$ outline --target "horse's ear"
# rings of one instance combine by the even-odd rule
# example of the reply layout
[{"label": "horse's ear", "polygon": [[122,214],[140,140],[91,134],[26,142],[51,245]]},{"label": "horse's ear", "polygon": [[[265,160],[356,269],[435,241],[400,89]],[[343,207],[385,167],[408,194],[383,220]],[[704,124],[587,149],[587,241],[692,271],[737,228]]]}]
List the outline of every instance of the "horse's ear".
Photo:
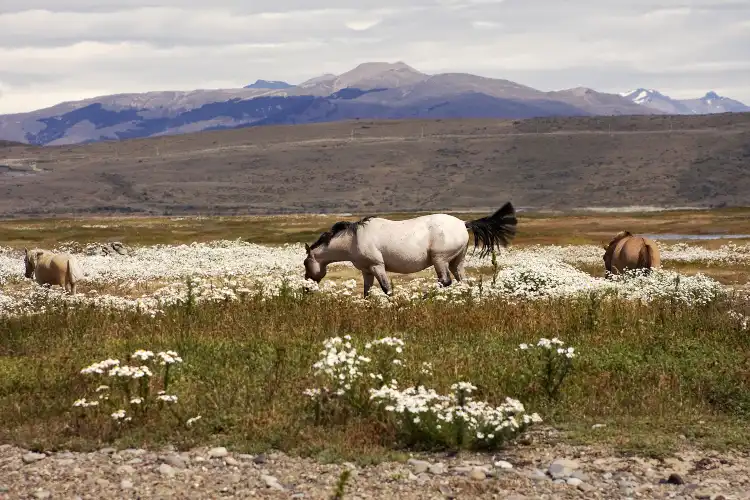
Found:
[{"label": "horse's ear", "polygon": [[24,252],[27,256],[29,253],[29,249],[26,247],[24,247]]},{"label": "horse's ear", "polygon": [[305,244],[305,249],[308,254],[311,252],[310,246],[306,243]]}]

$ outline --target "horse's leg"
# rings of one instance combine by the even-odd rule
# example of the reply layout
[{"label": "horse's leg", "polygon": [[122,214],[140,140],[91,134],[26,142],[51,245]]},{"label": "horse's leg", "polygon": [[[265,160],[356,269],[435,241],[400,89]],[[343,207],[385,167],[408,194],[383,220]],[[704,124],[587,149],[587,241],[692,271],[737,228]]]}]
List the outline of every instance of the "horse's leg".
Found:
[{"label": "horse's leg", "polygon": [[449,268],[455,279],[460,282],[466,279],[465,266],[464,262],[466,253],[466,249],[465,249],[449,263]]},{"label": "horse's leg", "polygon": [[371,288],[374,282],[375,276],[370,272],[366,271],[362,271],[364,286],[364,297],[367,298],[369,294]]},{"label": "horse's leg", "polygon": [[381,288],[386,295],[391,295],[392,291],[391,284],[385,269],[385,265],[378,265],[372,267],[370,271],[374,276],[377,280]]},{"label": "horse's leg", "polygon": [[449,272],[449,265],[444,261],[440,261],[436,260],[433,264],[438,278],[439,283],[444,287],[450,286],[452,282]]}]

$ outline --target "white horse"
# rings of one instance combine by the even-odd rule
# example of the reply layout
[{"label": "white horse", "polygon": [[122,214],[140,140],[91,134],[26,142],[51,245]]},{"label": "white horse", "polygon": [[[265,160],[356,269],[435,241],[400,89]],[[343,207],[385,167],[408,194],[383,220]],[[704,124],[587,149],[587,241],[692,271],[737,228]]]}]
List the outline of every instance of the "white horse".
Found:
[{"label": "white horse", "polygon": [[329,231],[324,232],[311,246],[306,244],[305,279],[311,279],[318,283],[325,277],[327,265],[334,262],[350,261],[362,273],[364,284],[364,296],[367,297],[375,278],[386,295],[393,293],[387,271],[406,275],[434,266],[440,285],[449,287],[452,282],[450,272],[458,282],[466,278],[464,263],[469,238],[468,229],[473,232],[475,249],[481,242],[482,248],[479,256],[485,256],[496,246],[507,246],[515,235],[517,222],[512,204],[508,202],[491,216],[467,222],[447,214],[433,214],[400,221],[395,221],[374,217],[367,217],[357,222],[336,222]]},{"label": "white horse", "polygon": [[25,253],[24,261],[25,263],[25,277],[29,279],[34,278],[37,283],[41,285],[48,284],[61,286],[72,295],[76,293],[77,284],[83,277],[83,273],[76,259],[71,255],[64,253],[59,254],[54,252],[40,249],[34,249],[30,250],[24,247]]}]

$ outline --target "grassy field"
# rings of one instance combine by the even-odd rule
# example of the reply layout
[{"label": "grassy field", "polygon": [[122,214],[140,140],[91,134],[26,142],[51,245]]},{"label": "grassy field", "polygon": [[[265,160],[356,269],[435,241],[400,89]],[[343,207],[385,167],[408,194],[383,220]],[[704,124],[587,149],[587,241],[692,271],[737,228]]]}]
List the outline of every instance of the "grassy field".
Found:
[{"label": "grassy field", "polygon": [[[236,302],[173,306],[157,317],[91,307],[59,308],[34,316],[0,319],[0,442],[21,444],[36,449],[91,448],[110,443],[121,446],[217,444],[254,451],[272,448],[328,459],[379,460],[407,450],[394,423],[366,412],[353,413],[340,421],[316,422],[314,409],[302,391],[317,385],[312,369],[327,338],[348,335],[365,341],[391,335],[404,339],[404,367],[397,377],[402,388],[421,380],[420,364],[430,362],[435,367],[429,386],[445,393],[454,382],[468,380],[478,387],[477,397],[499,405],[505,396],[515,397],[574,442],[610,444],[619,450],[664,456],[686,441],[709,447],[746,448],[750,443],[746,423],[750,413],[750,337],[728,313],[749,314],[746,298],[735,293],[703,305],[685,306],[668,299],[647,304],[590,297],[525,300],[494,299],[477,303],[457,303],[426,300],[383,310],[337,297],[282,292],[274,298],[251,298]],[[133,245],[241,238],[271,244],[312,240],[338,217],[188,219],[103,219],[0,222],[0,246],[52,246],[62,241],[87,242],[117,240]],[[725,210],[708,212],[559,216],[531,214],[520,217],[517,245],[602,243],[619,230],[697,234],[719,232],[750,233],[747,210]],[[176,350],[185,362],[172,372],[169,392],[180,396],[177,404],[161,409],[156,405],[136,423],[117,425],[107,412],[71,407],[76,399],[95,396],[96,381],[79,373],[82,368],[110,357],[124,360],[137,349]],[[561,339],[578,351],[557,400],[546,398],[539,368],[531,368],[526,352],[515,350],[522,343],[535,343],[541,337]],[[668,267],[686,274],[710,270],[725,283],[745,283],[749,272],[745,263],[668,263]],[[203,417],[190,427],[183,425],[188,417]],[[357,276],[342,269],[338,277]],[[602,272],[593,265],[588,268],[593,275]],[[699,244],[716,248],[713,241]],[[592,431],[592,424],[607,425]]]}]

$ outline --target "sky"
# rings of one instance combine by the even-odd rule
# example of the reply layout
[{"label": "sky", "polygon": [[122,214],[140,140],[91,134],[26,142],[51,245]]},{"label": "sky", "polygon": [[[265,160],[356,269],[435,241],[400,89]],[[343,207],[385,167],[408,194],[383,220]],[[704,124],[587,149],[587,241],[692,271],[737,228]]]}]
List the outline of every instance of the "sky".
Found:
[{"label": "sky", "polygon": [[583,86],[606,92],[621,92],[640,87],[657,89],[674,98],[700,97],[709,90],[750,104],[750,0],[251,0],[0,0],[0,114],[30,111],[62,102],[115,93],[241,87],[258,79],[287,81],[294,84],[325,73],[340,74],[366,61],[404,62],[425,73],[462,72],[510,80],[546,91]]}]

